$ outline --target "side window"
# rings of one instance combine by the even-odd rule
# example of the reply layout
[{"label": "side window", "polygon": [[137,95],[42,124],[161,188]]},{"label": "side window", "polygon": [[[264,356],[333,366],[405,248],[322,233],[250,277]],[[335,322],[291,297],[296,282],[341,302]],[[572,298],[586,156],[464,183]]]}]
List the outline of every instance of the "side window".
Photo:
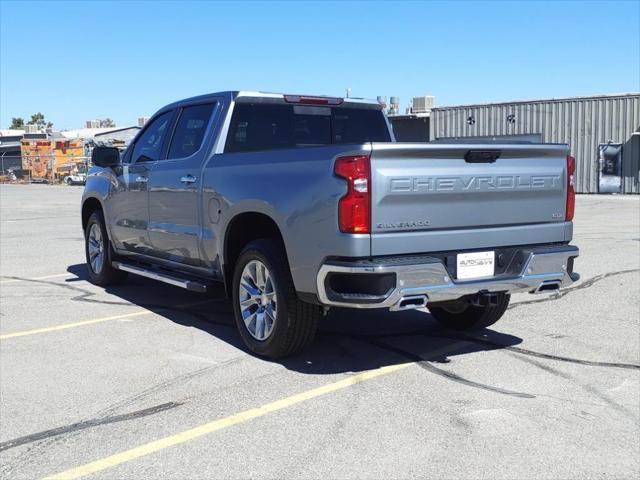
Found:
[{"label": "side window", "polygon": [[133,151],[132,162],[155,161],[159,159],[162,153],[162,148],[167,135],[169,134],[173,112],[166,112],[158,117],[150,124],[136,141]]},{"label": "side window", "polygon": [[237,103],[234,108],[225,151],[230,152],[237,152],[256,151],[283,148],[289,148],[293,146],[293,106],[283,105]]},{"label": "side window", "polygon": [[268,150],[273,149],[327,145],[331,143],[331,109],[327,107],[275,104],[253,104],[237,103],[232,118],[226,148],[226,152],[238,152]]},{"label": "side window", "polygon": [[191,106],[183,108],[177,123],[169,151],[168,159],[183,158],[190,156],[200,149],[204,138],[205,133],[214,105],[212,104]]}]

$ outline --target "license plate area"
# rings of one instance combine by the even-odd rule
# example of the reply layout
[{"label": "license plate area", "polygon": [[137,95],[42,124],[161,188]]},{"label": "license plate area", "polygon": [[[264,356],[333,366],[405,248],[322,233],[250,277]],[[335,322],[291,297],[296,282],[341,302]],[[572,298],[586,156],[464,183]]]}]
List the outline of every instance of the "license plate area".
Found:
[{"label": "license plate area", "polygon": [[456,275],[458,280],[466,280],[493,277],[495,274],[495,251],[485,251],[483,252],[479,252],[463,253],[457,254],[456,261]]}]

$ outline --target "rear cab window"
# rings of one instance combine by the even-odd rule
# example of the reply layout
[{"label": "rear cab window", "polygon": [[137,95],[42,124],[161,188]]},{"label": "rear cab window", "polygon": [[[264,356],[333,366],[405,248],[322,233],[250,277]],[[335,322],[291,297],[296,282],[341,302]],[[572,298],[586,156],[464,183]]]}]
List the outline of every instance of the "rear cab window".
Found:
[{"label": "rear cab window", "polygon": [[361,108],[346,106],[337,107],[267,103],[236,103],[233,113],[226,142],[225,152],[242,152],[303,147],[323,146],[335,144],[354,144],[372,142],[387,142],[391,140],[387,125],[381,110],[373,108]]}]

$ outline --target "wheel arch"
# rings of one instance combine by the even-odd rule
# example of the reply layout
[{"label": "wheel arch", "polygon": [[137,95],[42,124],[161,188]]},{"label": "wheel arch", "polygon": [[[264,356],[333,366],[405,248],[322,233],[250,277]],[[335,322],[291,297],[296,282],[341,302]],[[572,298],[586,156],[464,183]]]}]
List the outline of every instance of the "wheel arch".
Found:
[{"label": "wheel arch", "polygon": [[83,232],[85,231],[90,217],[96,210],[100,210],[104,213],[104,209],[102,204],[100,200],[95,197],[88,197],[83,201],[81,210],[82,226]]},{"label": "wheel arch", "polygon": [[235,264],[241,252],[248,243],[260,239],[274,239],[280,243],[286,256],[286,247],[280,227],[272,217],[264,213],[253,211],[247,211],[235,215],[228,223],[225,230],[222,263],[222,270],[225,288],[228,296],[231,296],[231,286]]}]

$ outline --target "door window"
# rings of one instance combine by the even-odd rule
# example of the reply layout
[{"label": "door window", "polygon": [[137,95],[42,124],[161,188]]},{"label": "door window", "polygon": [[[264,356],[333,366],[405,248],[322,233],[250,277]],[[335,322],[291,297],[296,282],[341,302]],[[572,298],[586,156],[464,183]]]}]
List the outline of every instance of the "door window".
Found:
[{"label": "door window", "polygon": [[140,162],[155,161],[160,159],[162,154],[162,148],[170,129],[171,121],[173,116],[173,112],[166,112],[157,117],[144,131],[136,142],[134,147],[132,156],[133,162]]},{"label": "door window", "polygon": [[169,151],[168,159],[183,158],[188,157],[197,152],[201,147],[214,105],[212,104],[207,104],[203,105],[196,105],[183,108],[176,126]]}]

